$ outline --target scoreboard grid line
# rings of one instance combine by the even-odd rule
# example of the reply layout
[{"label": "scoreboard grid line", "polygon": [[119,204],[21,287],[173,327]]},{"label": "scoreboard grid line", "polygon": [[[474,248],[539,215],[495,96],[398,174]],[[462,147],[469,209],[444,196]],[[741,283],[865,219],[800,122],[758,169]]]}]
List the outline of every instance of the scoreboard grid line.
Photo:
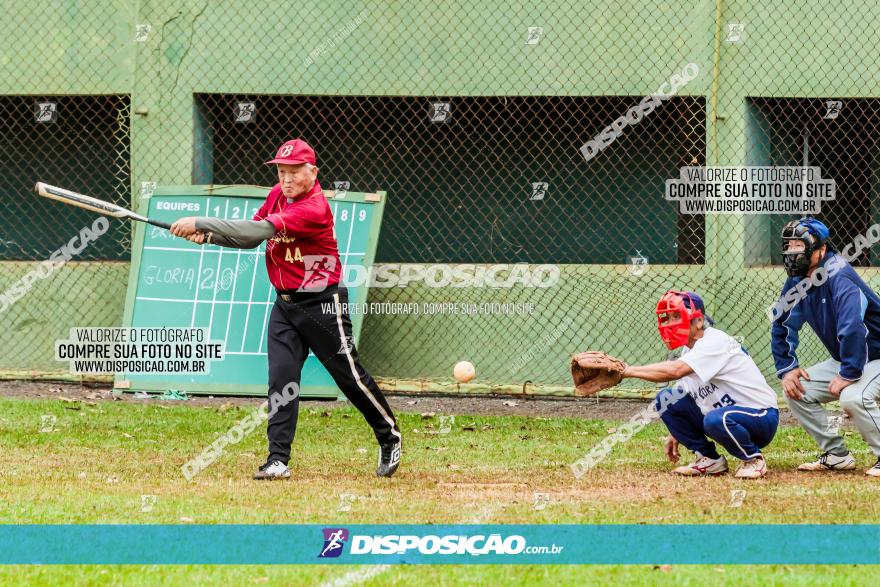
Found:
[{"label": "scoreboard grid line", "polygon": [[[262,322],[261,332],[258,349],[259,352],[262,352],[263,344],[265,339],[266,333],[267,324],[269,315],[269,305],[272,304],[271,297],[272,299],[272,293],[274,289],[270,281],[268,288],[266,306],[264,313],[264,318]],[[268,278],[268,266],[267,268],[267,280]]]},{"label": "scoreboard grid line", "polygon": [[[200,286],[201,273],[204,256],[204,246],[198,251],[200,252],[199,261],[196,277],[195,291],[191,321],[191,329],[195,326],[196,311],[198,307],[198,297]],[[205,209],[210,210],[210,197],[208,196]]]},{"label": "scoreboard grid line", "polygon": [[[168,247],[152,246],[144,246],[143,250],[175,251],[180,252],[205,253],[220,253],[223,248],[218,245],[203,245],[201,249]],[[259,248],[252,251],[242,251],[242,254],[248,256],[262,256],[264,252],[264,248]],[[361,252],[347,252],[345,253],[340,253],[340,257],[353,256],[363,256],[367,253]]]},{"label": "scoreboard grid line", "polygon": [[[356,207],[352,206],[351,213],[349,221],[349,233],[346,245],[346,249],[345,258],[347,258],[350,251],[353,232],[355,221],[355,208]],[[344,271],[344,262],[341,270]]]},{"label": "scoreboard grid line", "polygon": [[[235,292],[237,284],[237,280],[240,264],[240,253],[241,249],[238,249],[238,253],[236,256],[236,262],[231,289],[231,298],[235,299]],[[231,306],[228,313],[227,326],[224,337],[225,345],[228,345],[229,330],[231,322],[232,310]],[[246,330],[242,330],[242,340],[244,339]]]},{"label": "scoreboard grid line", "polygon": [[[214,311],[219,282],[220,276],[220,270],[224,251],[222,247],[219,255],[218,255],[216,268],[214,278],[214,285],[212,297],[212,304],[210,312],[208,327],[209,337],[211,334],[213,326]],[[223,219],[227,219],[228,215],[229,199],[226,199],[224,211]],[[227,343],[224,339],[224,345]]]},{"label": "scoreboard grid line", "polygon": [[[250,313],[250,305],[246,311],[245,321],[241,343],[240,351],[244,350],[245,343],[248,330],[248,326]],[[255,260],[252,276],[250,291],[248,297],[250,303],[253,299],[253,295],[257,270],[259,263]],[[257,249],[259,251],[264,245],[260,245]]]},{"label": "scoreboard grid line", "polygon": [[213,301],[208,299],[195,301],[191,299],[175,298],[160,298],[141,296],[136,296],[136,300],[147,301],[165,302],[176,303],[191,303],[208,304],[212,303],[220,305],[220,304],[257,305],[264,305],[271,302],[246,301],[222,300]]}]

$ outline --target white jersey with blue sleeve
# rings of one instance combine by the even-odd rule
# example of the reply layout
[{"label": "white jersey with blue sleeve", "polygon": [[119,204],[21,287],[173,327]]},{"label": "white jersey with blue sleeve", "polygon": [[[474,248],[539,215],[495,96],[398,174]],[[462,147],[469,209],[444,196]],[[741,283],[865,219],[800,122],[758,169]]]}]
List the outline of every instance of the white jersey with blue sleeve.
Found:
[{"label": "white jersey with blue sleeve", "polygon": [[778,408],[777,396],[767,382],[752,358],[743,350],[739,341],[716,328],[708,327],[701,338],[695,342],[693,348],[685,348],[680,360],[686,363],[693,369],[694,373],[680,379],[677,384],[691,395],[704,414],[721,407],[738,406],[758,409],[771,408]]}]

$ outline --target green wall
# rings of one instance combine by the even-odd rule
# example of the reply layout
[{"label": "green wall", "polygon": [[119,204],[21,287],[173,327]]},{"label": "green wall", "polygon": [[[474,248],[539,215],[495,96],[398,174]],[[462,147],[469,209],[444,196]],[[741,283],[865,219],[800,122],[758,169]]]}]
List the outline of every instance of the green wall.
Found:
[{"label": "green wall", "polygon": [[[521,8],[502,1],[302,2],[267,1],[257,5],[228,1],[11,2],[0,24],[0,37],[10,49],[0,53],[0,94],[132,94],[131,146],[133,194],[143,180],[169,184],[190,183],[203,153],[195,153],[194,92],[355,95],[490,96],[543,95],[646,95],[690,61],[699,65],[700,75],[684,91],[706,99],[706,163],[737,166],[761,157],[750,151],[747,96],[868,97],[878,95],[880,47],[876,42],[880,9],[874,1],[854,1],[833,9],[817,0],[775,2],[637,1],[605,2],[536,2]],[[634,283],[624,266],[565,266],[565,280],[558,291],[512,291],[504,294],[520,300],[532,298],[545,314],[531,321],[515,322],[491,316],[469,317],[466,322],[406,322],[396,317],[372,316],[366,321],[361,352],[376,375],[394,377],[447,377],[451,360],[464,356],[477,357],[478,369],[500,383],[520,378],[507,370],[507,361],[561,317],[574,313],[580,320],[567,335],[535,358],[534,372],[548,383],[565,381],[563,353],[587,347],[606,347],[633,360],[653,360],[663,355],[653,331],[651,309],[659,291],[690,284],[704,293],[715,316],[731,333],[740,332],[768,372],[766,309],[784,277],[779,269],[746,268],[766,259],[767,250],[748,251],[744,244],[766,224],[729,215],[706,218],[706,266],[651,266],[650,279]],[[40,319],[12,310],[0,315],[0,368],[51,368],[51,335],[72,325],[119,324],[126,271],[122,265],[69,264],[61,274],[28,295],[54,309]],[[371,292],[371,300],[421,301],[441,293],[407,290]],[[745,41],[734,45],[723,41],[726,22],[746,23]],[[0,290],[5,289],[27,269],[18,264],[0,265]],[[545,34],[537,45],[524,44],[528,26],[544,26]],[[152,31],[144,43],[133,42],[136,23],[150,23]],[[38,341],[25,359],[9,350],[24,341]],[[342,39],[335,33],[354,20],[362,21],[353,34]],[[62,283],[92,283],[92,288],[73,291]],[[861,272],[878,286],[880,277],[870,268]],[[319,48],[323,52],[309,65],[304,59]],[[24,197],[20,194],[0,194],[0,198]]]}]

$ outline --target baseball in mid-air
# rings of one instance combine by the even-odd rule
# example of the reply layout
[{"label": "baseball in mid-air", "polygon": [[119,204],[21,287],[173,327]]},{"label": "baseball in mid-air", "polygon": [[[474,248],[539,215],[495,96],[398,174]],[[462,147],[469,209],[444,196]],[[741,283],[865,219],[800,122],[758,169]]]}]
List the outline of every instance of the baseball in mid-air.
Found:
[{"label": "baseball in mid-air", "polygon": [[472,380],[476,374],[474,365],[467,361],[459,361],[454,367],[453,373],[456,381],[460,383],[466,383]]}]

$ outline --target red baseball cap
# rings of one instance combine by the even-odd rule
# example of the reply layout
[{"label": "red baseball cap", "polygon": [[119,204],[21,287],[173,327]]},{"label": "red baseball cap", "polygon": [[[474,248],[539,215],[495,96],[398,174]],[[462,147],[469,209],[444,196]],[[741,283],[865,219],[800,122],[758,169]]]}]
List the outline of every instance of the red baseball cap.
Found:
[{"label": "red baseball cap", "polygon": [[316,156],[313,148],[304,141],[300,139],[295,139],[286,142],[279,148],[274,159],[266,162],[266,164],[283,164],[294,165],[308,163],[312,165],[316,165]]}]

